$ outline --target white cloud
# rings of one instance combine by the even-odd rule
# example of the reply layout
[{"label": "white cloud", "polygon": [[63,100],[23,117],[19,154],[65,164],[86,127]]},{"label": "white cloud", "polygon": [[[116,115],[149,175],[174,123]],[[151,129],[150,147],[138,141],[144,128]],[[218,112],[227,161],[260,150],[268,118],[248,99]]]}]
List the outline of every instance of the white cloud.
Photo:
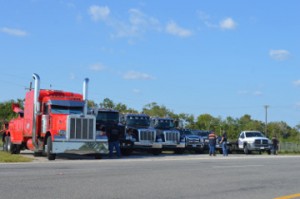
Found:
[{"label": "white cloud", "polygon": [[90,66],[90,70],[95,71],[102,71],[106,69],[107,68],[103,65],[98,63],[96,64],[94,64]]},{"label": "white cloud", "polygon": [[132,89],[133,93],[138,94],[142,92],[138,89],[133,89],[133,91]]},{"label": "white cloud", "polygon": [[15,29],[4,27],[0,29],[1,32],[14,36],[23,37],[28,35],[28,33],[26,31],[18,29]]},{"label": "white cloud", "polygon": [[299,87],[298,86],[300,87],[300,79],[298,80],[297,80],[293,82],[295,86]]},{"label": "white cloud", "polygon": [[166,32],[177,36],[184,37],[188,37],[192,35],[192,32],[190,30],[182,28],[183,27],[178,26],[175,22],[172,21],[170,22],[166,25]]},{"label": "white cloud", "polygon": [[242,91],[238,91],[238,94],[241,95],[247,95],[250,96],[248,95],[252,96],[250,95],[255,96],[261,96],[264,94],[262,92],[258,90],[256,91],[240,90]]},{"label": "white cloud", "polygon": [[235,29],[236,25],[237,26],[236,22],[231,18],[229,17],[225,19],[220,22],[220,28],[226,30]]},{"label": "white cloud", "polygon": [[152,76],[148,74],[135,71],[130,71],[126,72],[123,76],[124,79],[129,80],[151,80],[155,78],[153,77]]},{"label": "white cloud", "polygon": [[131,9],[127,12],[129,13],[129,17],[128,22],[114,19],[110,21],[108,25],[114,28],[116,32],[116,33],[112,35],[119,38],[124,37],[139,37],[145,33],[150,30],[160,31],[160,22],[156,19],[152,17],[148,16],[139,10],[137,9]]},{"label": "white cloud", "polygon": [[254,91],[252,94],[255,96],[262,96],[264,94],[260,91]]},{"label": "white cloud", "polygon": [[275,60],[280,61],[287,60],[290,56],[290,52],[286,50],[282,49],[278,50],[270,50],[269,53],[270,57]]},{"label": "white cloud", "polygon": [[126,19],[118,19],[115,17],[110,15],[110,9],[107,7],[103,7],[94,5],[89,8],[89,13],[91,16],[92,20],[96,21],[96,22],[100,21],[104,22],[107,26],[113,29],[115,31],[111,35],[112,38],[119,38],[128,37],[132,38],[141,36],[146,32],[150,30],[160,31],[161,30],[160,26],[160,22],[156,19],[150,16],[148,16],[139,10],[137,9],[129,9],[128,13],[128,17],[126,21]]},{"label": "white cloud", "polygon": [[99,6],[93,5],[92,7],[91,5],[88,11],[94,21],[105,20],[107,19],[110,13],[110,11],[109,7],[105,6]]}]

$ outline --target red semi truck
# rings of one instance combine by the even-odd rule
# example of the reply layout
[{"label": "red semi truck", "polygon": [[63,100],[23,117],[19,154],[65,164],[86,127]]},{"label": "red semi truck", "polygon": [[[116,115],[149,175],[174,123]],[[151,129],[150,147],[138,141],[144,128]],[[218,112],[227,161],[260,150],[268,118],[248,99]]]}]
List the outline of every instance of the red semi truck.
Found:
[{"label": "red semi truck", "polygon": [[33,74],[34,84],[34,89],[30,89],[26,94],[24,106],[24,111],[16,104],[13,105],[14,112],[18,113],[18,117],[10,120],[4,131],[3,138],[4,144],[3,149],[8,152],[15,154],[20,153],[20,150],[28,149],[33,151],[35,155],[41,155],[45,154],[49,160],[55,160],[57,153],[69,153],[94,154],[97,159],[101,158],[101,154],[108,154],[108,144],[106,136],[97,135],[96,128],[96,119],[94,115],[87,115],[87,97],[88,83],[89,79],[85,78],[83,85],[83,94],[54,90],[40,89],[40,79],[37,74]]}]

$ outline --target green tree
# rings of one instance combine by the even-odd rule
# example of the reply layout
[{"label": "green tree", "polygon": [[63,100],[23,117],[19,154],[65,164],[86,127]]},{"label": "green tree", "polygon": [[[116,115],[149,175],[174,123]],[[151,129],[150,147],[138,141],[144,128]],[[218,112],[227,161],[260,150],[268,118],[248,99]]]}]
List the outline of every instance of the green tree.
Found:
[{"label": "green tree", "polygon": [[92,100],[88,100],[88,107],[93,108],[98,107],[97,103]]},{"label": "green tree", "polygon": [[23,100],[19,99],[15,100],[17,101],[13,100],[7,101],[0,103],[0,124],[2,127],[3,122],[8,121],[17,116],[15,112],[14,113],[11,105],[15,103],[20,105],[18,106],[22,109],[24,108],[23,105]]},{"label": "green tree", "polygon": [[174,113],[172,112],[164,106],[165,105],[160,106],[155,102],[151,102],[153,103],[150,103],[144,106],[143,111],[146,114],[150,116],[164,117],[168,116],[170,117],[174,116]]},{"label": "green tree", "polygon": [[99,104],[100,106],[100,108],[104,108],[113,109],[115,108],[115,104],[114,103],[111,99],[107,98],[106,98]]}]

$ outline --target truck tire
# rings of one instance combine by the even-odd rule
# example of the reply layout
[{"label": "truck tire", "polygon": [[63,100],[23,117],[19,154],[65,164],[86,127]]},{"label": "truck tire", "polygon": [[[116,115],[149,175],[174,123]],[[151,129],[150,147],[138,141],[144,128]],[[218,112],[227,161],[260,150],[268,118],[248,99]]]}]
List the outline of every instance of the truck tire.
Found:
[{"label": "truck tire", "polygon": [[3,139],[3,151],[8,152],[7,145],[7,137],[9,136],[5,136]]},{"label": "truck tire", "polygon": [[180,149],[175,149],[174,153],[175,151],[175,154],[183,154],[185,152],[185,148],[178,148]]},{"label": "truck tire", "polygon": [[98,153],[96,153],[95,155],[94,153],[94,158],[98,160],[101,159],[102,159],[102,155]]},{"label": "truck tire", "polygon": [[55,160],[56,156],[56,154],[53,154],[52,151],[52,140],[51,136],[48,136],[47,139],[47,151],[46,152],[48,160]]},{"label": "truck tire", "polygon": [[121,153],[123,156],[127,156],[131,155],[132,151],[132,149],[124,148],[126,149],[121,149]]},{"label": "truck tire", "polygon": [[152,153],[153,155],[157,155],[161,154],[162,150],[160,149],[152,149]]},{"label": "truck tire", "polygon": [[6,151],[10,153],[11,153],[12,147],[11,139],[10,136],[6,136],[5,139],[6,147]]},{"label": "truck tire", "polygon": [[248,155],[250,152],[248,148],[248,145],[246,143],[244,146],[244,153]]}]

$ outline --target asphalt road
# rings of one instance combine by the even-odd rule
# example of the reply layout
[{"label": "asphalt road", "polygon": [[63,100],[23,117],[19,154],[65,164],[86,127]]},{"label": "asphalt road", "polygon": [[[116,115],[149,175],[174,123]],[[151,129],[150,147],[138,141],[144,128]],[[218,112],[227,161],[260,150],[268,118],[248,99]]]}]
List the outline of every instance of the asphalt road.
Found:
[{"label": "asphalt road", "polygon": [[95,160],[91,158],[72,158],[60,157],[53,161],[48,161],[43,158],[35,159],[33,163],[0,164],[0,198],[18,199],[69,198],[75,199],[79,198],[124,199],[179,199],[183,198],[190,199],[224,199],[228,198],[245,199],[264,199],[273,198],[300,193],[300,156],[237,155],[210,157],[206,154],[196,155],[181,155],[165,154],[160,156],[140,155],[119,159],[109,159]]}]

